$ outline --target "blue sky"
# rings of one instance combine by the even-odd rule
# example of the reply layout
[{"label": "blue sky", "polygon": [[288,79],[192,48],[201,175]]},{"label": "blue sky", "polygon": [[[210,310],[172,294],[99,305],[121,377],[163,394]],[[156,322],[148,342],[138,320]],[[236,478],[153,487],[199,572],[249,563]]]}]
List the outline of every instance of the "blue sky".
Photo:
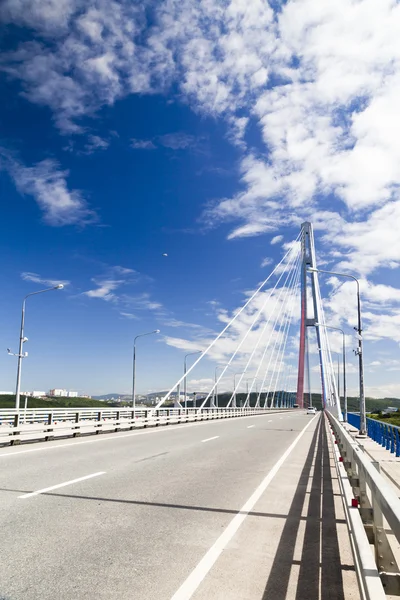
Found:
[{"label": "blue sky", "polygon": [[[138,391],[165,389],[181,375],[184,352],[202,346],[212,333],[220,330],[226,314],[240,306],[263,277],[279,259],[305,219],[314,222],[319,262],[326,268],[346,270],[361,276],[365,317],[367,396],[400,395],[400,291],[398,282],[400,202],[398,196],[400,153],[397,109],[399,97],[398,5],[388,0],[332,3],[295,0],[284,3],[229,1],[199,4],[191,0],[157,2],[54,0],[5,0],[0,8],[0,91],[1,95],[0,192],[3,210],[0,243],[3,258],[1,271],[0,390],[14,389],[16,362],[4,349],[16,350],[22,296],[58,280],[66,283],[64,290],[29,299],[26,328],[28,357],[23,366],[23,390],[63,387],[93,394],[130,391],[132,340],[136,334],[159,328],[162,334],[140,340]],[[327,320],[347,331],[351,350],[354,319],[353,287],[328,279],[323,282]],[[206,389],[218,361],[208,361],[195,372],[193,386]],[[356,391],[356,364],[349,350],[350,389]],[[333,349],[339,349],[339,340],[332,336]]]}]

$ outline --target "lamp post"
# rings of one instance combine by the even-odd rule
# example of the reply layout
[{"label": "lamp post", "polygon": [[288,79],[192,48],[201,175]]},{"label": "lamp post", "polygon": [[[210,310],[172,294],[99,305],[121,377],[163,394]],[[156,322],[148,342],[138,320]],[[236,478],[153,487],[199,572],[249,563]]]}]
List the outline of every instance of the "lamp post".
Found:
[{"label": "lamp post", "polygon": [[202,353],[202,351],[195,351],[189,353],[185,355],[184,360],[184,406],[186,410],[187,408],[187,379],[186,375],[187,371],[187,357],[193,355]]},{"label": "lamp post", "polygon": [[[233,399],[234,405],[233,407],[235,408],[237,407],[236,402],[236,376],[242,375],[246,373],[246,371],[244,372],[238,373],[234,373],[234,395]],[[247,384],[247,390],[248,388],[248,382]]]},{"label": "lamp post", "polygon": [[[316,323],[315,325],[318,325],[325,328],[341,332],[342,336],[342,346],[343,368],[343,382],[344,404],[344,417],[343,415],[344,422],[347,422],[347,392],[346,369],[346,350],[345,335],[344,331],[340,328],[321,324]],[[338,393],[340,399],[339,389],[338,385]]]},{"label": "lamp post", "polygon": [[133,350],[133,366],[132,389],[132,406],[133,410],[135,410],[136,396],[135,389],[136,391],[136,340],[140,337],[149,336],[147,335],[157,334],[161,332],[158,329],[153,331],[137,335],[134,339]]},{"label": "lamp post", "polygon": [[[20,327],[19,348],[18,354],[15,355],[18,357],[17,369],[16,388],[15,409],[19,411],[20,405],[20,395],[21,379],[22,363],[22,359],[26,357],[27,353],[22,352],[23,348],[23,344],[29,339],[24,336],[25,315],[26,307],[26,301],[28,297],[39,294],[47,292],[56,290],[63,289],[64,285],[59,283],[58,285],[48,288],[27,294],[24,298],[22,304],[21,323]],[[11,351],[7,350],[9,354],[12,354]]]},{"label": "lamp post", "polygon": [[363,354],[362,326],[361,311],[360,289],[359,280],[352,275],[313,268],[309,267],[308,272],[320,272],[340,277],[343,277],[351,279],[355,281],[357,285],[357,304],[358,324],[356,330],[358,334],[358,347],[357,352],[359,360],[359,385],[360,407],[360,424],[359,435],[366,435],[366,409],[365,402],[364,379]]},{"label": "lamp post", "polygon": [[213,395],[214,399],[214,406],[215,408],[219,408],[218,403],[218,389],[217,376],[217,372],[220,367],[218,364],[215,368],[214,377],[214,391]]}]

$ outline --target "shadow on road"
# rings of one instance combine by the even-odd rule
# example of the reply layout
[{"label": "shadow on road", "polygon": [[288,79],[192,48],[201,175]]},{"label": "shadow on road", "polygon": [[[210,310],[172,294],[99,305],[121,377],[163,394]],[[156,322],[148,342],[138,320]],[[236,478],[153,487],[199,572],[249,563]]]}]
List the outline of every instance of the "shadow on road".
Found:
[{"label": "shadow on road", "polygon": [[[340,558],[335,515],[333,489],[328,446],[324,424],[322,419],[320,426],[316,429],[287,518],[263,595],[261,600],[284,600],[287,595],[289,581],[293,565],[299,565],[296,595],[296,600],[344,600],[342,569]],[[303,519],[302,511],[311,477],[311,486],[309,490],[309,499],[301,560],[294,560],[294,552],[300,524]],[[314,463],[314,469],[311,476],[311,471]]]}]

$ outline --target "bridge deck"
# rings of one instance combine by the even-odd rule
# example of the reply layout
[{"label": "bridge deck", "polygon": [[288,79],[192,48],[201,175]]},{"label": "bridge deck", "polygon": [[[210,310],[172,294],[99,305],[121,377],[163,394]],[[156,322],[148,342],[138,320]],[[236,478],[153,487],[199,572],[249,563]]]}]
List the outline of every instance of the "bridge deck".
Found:
[{"label": "bridge deck", "polygon": [[[0,450],[0,528],[2,540],[2,568],[0,572],[0,596],[10,600],[130,599],[141,600],[190,599],[257,600],[358,600],[359,596],[341,500],[324,428],[320,426],[320,419],[307,416],[302,413],[259,416],[87,438],[43,443]],[[61,484],[66,486],[24,498],[20,496]],[[296,442],[295,446],[284,462],[280,457]],[[98,473],[104,473],[72,484],[74,480]]]}]

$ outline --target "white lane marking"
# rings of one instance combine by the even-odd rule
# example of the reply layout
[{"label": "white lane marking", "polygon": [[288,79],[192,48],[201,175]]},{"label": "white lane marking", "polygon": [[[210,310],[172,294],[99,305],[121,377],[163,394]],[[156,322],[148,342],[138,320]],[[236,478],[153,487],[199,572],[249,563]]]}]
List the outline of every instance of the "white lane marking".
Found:
[{"label": "white lane marking", "polygon": [[246,428],[252,428],[256,425],[250,425]]},{"label": "white lane marking", "polygon": [[219,438],[221,436],[216,436],[202,440],[202,444],[203,443]]},{"label": "white lane marking", "polygon": [[268,423],[272,422],[272,420],[269,420]]},{"label": "white lane marking", "polygon": [[61,488],[75,483],[105,474],[105,472],[98,472],[86,476],[65,482],[46,488],[22,495],[17,498],[24,499],[41,494],[45,493],[49,491]]},{"label": "white lane marking", "polygon": [[314,418],[307,424],[259,485],[237,514],[233,518],[225,530],[207,552],[182,585],[172,597],[171,600],[190,600],[225,548],[234,536],[245,519],[267,488],[283,464],[297,444],[309,426],[316,417],[312,417]]},{"label": "white lane marking", "polygon": [[[127,434],[115,436],[115,433],[104,434],[100,439],[96,439],[52,445],[48,446],[48,442],[43,442],[44,446],[15,452],[0,453],[0,457],[17,456],[22,454],[47,450],[53,450],[58,448],[71,447],[79,445],[96,443],[109,441],[113,441],[134,436],[144,435],[176,430],[177,429],[182,429],[182,424],[178,425],[165,427],[156,427],[142,431],[137,431]],[[230,419],[225,419],[221,421],[221,419],[209,420],[184,424],[186,428],[196,426],[219,423],[220,424],[231,422],[233,421]],[[247,416],[233,418],[235,421],[249,418]],[[257,417],[263,417],[270,416],[265,413]],[[109,435],[111,437],[105,437],[105,435]]]}]

